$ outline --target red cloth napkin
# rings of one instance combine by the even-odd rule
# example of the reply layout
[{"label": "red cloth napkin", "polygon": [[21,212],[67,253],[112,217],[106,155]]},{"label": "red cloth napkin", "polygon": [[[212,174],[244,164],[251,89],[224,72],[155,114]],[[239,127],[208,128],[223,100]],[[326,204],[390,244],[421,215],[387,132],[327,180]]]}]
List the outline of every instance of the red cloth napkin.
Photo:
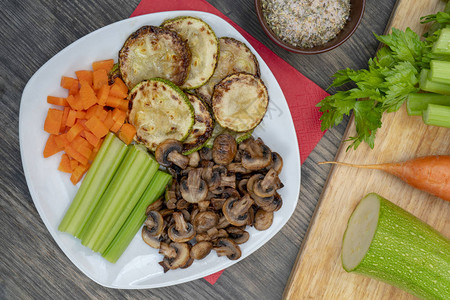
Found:
[{"label": "red cloth napkin", "polygon": [[[319,112],[315,105],[328,94],[323,90],[287,63],[249,34],[215,8],[210,4],[204,0],[142,0],[130,17],[151,13],[167,11],[182,10],[191,10],[202,11],[212,13],[224,19],[236,28],[253,47],[267,64],[276,78],[284,94],[291,112],[297,135],[299,146],[301,160],[302,164],[324,134],[320,129]],[[203,278],[211,284],[214,284],[223,272],[223,270]]]}]

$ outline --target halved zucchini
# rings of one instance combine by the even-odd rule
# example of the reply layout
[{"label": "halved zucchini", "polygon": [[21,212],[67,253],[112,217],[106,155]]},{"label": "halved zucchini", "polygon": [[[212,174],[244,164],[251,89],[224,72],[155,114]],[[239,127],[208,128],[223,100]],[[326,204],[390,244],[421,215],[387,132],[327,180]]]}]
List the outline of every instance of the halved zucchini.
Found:
[{"label": "halved zucchini", "polygon": [[185,89],[195,89],[205,84],[212,75],[216,67],[219,54],[219,49],[218,40],[214,32],[207,23],[200,19],[188,16],[184,16],[168,20],[162,23],[162,27],[175,31],[182,39],[186,41],[190,49],[191,55],[191,61],[188,75],[186,80],[181,87]]},{"label": "halved zucchini", "polygon": [[212,98],[212,108],[216,121],[223,127],[238,132],[244,132],[254,129],[262,120],[267,110],[269,100],[267,89],[261,79],[253,75],[244,73],[237,73],[226,77],[215,86]]},{"label": "halved zucchini", "polygon": [[181,89],[171,82],[160,78],[152,78],[154,79],[144,80],[133,88],[129,95],[131,102],[131,108],[129,112],[129,122],[134,125],[137,131],[136,136],[137,141],[144,144],[149,149],[154,151],[161,142],[167,139],[175,139],[180,141],[184,141],[190,133],[194,123],[194,109],[188,98]]},{"label": "halved zucchini", "polygon": [[196,93],[209,105],[211,105],[211,97],[213,92],[214,86],[227,76],[234,73],[243,72],[255,75],[259,77],[259,65],[255,56],[245,44],[235,39],[227,37],[221,37],[219,40],[219,44],[220,52],[217,66],[212,76],[207,83],[196,90]]},{"label": "halved zucchini", "polygon": [[208,109],[204,103],[196,96],[191,94],[187,94],[188,98],[192,105],[194,109],[195,115],[195,121],[191,132],[184,142],[183,145],[183,154],[189,154],[201,148],[210,137],[212,133],[214,124],[212,117]]},{"label": "halved zucchini", "polygon": [[178,34],[168,29],[154,26],[144,26],[129,36],[119,53],[119,67],[122,78],[130,90],[137,84],[143,80],[157,77],[166,79],[171,81],[178,85],[182,85],[188,74],[191,56],[187,45]]}]

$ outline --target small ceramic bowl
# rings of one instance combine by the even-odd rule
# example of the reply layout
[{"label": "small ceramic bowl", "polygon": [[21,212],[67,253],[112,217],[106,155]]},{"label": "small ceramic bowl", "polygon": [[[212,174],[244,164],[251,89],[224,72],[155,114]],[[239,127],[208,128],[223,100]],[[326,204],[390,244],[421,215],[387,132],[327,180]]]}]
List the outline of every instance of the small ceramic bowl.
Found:
[{"label": "small ceramic bowl", "polygon": [[336,37],[322,45],[309,48],[303,48],[294,46],[283,41],[274,33],[267,23],[262,11],[262,0],[255,0],[255,5],[258,18],[261,25],[264,31],[272,41],[281,47],[289,51],[302,54],[319,54],[334,49],[342,44],[355,32],[363,17],[365,6],[365,0],[350,0],[350,15],[347,22],[342,30],[338,33]]}]

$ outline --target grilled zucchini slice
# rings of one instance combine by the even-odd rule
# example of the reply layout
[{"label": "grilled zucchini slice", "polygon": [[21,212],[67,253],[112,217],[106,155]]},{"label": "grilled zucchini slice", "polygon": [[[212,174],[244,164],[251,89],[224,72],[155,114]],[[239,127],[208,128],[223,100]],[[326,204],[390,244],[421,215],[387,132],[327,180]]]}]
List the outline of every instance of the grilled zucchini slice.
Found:
[{"label": "grilled zucchini slice", "polygon": [[195,121],[191,132],[184,142],[183,145],[183,154],[187,155],[201,148],[210,137],[213,131],[214,123],[211,115],[208,109],[204,103],[196,96],[191,94],[187,94],[188,98],[192,105],[194,109],[195,117]]},{"label": "grilled zucchini slice", "polygon": [[214,32],[207,23],[200,19],[188,16],[184,16],[165,21],[161,26],[176,32],[188,44],[191,54],[191,61],[188,75],[186,80],[181,87],[184,89],[195,89],[205,84],[212,75],[216,67],[219,54],[219,45],[218,40]]},{"label": "grilled zucchini slice", "polygon": [[194,109],[185,93],[173,83],[164,79],[158,78],[145,80],[135,86],[129,94],[129,98],[131,102],[131,108],[128,115],[129,121],[137,129],[136,140],[144,145],[153,152],[161,142],[167,139],[175,139],[183,142],[189,135],[194,124]]},{"label": "grilled zucchini slice", "polygon": [[214,128],[210,138],[208,140],[204,145],[205,147],[212,148],[214,140],[217,136],[223,133],[229,134],[235,138],[237,144],[239,144],[252,136],[253,130],[254,129],[244,132],[237,132],[224,128],[221,126],[216,122],[214,126]]},{"label": "grilled zucchini slice", "polygon": [[226,77],[215,86],[212,98],[212,105],[213,113],[217,122],[223,127],[238,132],[244,132],[255,128],[262,120],[267,110],[269,99],[267,89],[261,79],[253,75],[244,73],[237,73]]},{"label": "grilled zucchini slice", "polygon": [[166,79],[171,81],[178,85],[183,85],[189,71],[190,60],[191,58],[189,49],[187,45],[178,34],[165,28],[150,26],[144,26],[129,36],[119,53],[119,67],[122,78],[126,84],[130,89],[143,80],[157,77]]},{"label": "grilled zucchini slice", "polygon": [[203,100],[209,105],[211,105],[211,97],[213,92],[214,86],[227,76],[234,73],[243,72],[255,75],[255,76],[259,77],[260,74],[258,61],[254,55],[245,44],[235,39],[228,37],[221,37],[219,40],[219,44],[220,52],[217,66],[212,76],[206,84],[196,90],[196,92],[200,97]]}]

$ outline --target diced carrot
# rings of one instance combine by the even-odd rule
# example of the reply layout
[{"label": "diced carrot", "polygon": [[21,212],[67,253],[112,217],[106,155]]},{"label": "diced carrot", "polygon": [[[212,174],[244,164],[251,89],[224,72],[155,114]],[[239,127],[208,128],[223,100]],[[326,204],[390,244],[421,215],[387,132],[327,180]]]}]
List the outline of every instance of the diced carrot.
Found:
[{"label": "diced carrot", "polygon": [[50,108],[48,111],[45,121],[44,126],[44,130],[49,133],[51,134],[55,134],[56,135],[60,133],[61,128],[61,124],[63,116],[63,112],[62,110]]},{"label": "diced carrot", "polygon": [[112,117],[112,112],[110,109],[107,113],[107,115],[104,121],[105,126],[109,129],[113,126],[115,122],[113,118]]},{"label": "diced carrot", "polygon": [[71,109],[69,112],[66,123],[67,128],[68,127],[70,127],[74,126],[76,120],[77,112],[76,110]]},{"label": "diced carrot", "polygon": [[128,88],[125,84],[120,78],[116,78],[115,81],[111,87],[110,91],[110,95],[116,97],[123,99],[127,97],[128,95]]},{"label": "diced carrot", "polygon": [[66,99],[62,97],[51,96],[47,96],[47,103],[62,106],[67,106],[69,105]]},{"label": "diced carrot", "polygon": [[69,157],[70,161],[70,165],[72,170],[74,170],[79,164],[80,163],[76,160]]},{"label": "diced carrot", "polygon": [[80,133],[84,128],[82,124],[78,122],[73,125],[67,133],[67,138],[69,142],[72,142]]},{"label": "diced carrot", "polygon": [[106,105],[106,101],[108,97],[110,89],[110,87],[107,83],[106,85],[104,85],[98,90],[97,94],[98,104],[104,106]]},{"label": "diced carrot", "polygon": [[76,118],[79,119],[85,119],[86,117],[86,111],[82,110],[78,110],[80,111],[76,111]]},{"label": "diced carrot", "polygon": [[71,89],[74,84],[77,80],[75,78],[64,76],[62,76],[60,86],[66,89]]},{"label": "diced carrot", "polygon": [[85,125],[96,137],[101,138],[106,135],[109,131],[108,129],[102,121],[95,116],[92,117],[86,121]]},{"label": "diced carrot", "polygon": [[109,59],[107,60],[97,61],[92,63],[92,67],[94,71],[101,69],[103,69],[107,71],[108,72],[111,70],[114,64],[114,60],[113,59]]},{"label": "diced carrot", "polygon": [[60,132],[64,132],[65,130],[66,125],[67,127],[66,123],[67,125],[67,120],[70,109],[68,106],[66,106],[64,107],[63,116],[61,122]]},{"label": "diced carrot", "polygon": [[87,147],[92,148],[92,147],[88,141],[80,135],[78,135],[71,143],[71,144],[74,148],[76,150],[79,152],[80,152],[81,147]]},{"label": "diced carrot", "polygon": [[86,130],[85,133],[85,137],[88,142],[94,147],[96,147],[100,141],[100,139],[94,135],[94,134],[89,131]]},{"label": "diced carrot", "polygon": [[114,121],[114,124],[110,127],[110,131],[116,133],[119,131],[123,124],[123,122],[118,121]]},{"label": "diced carrot", "polygon": [[98,102],[95,92],[89,84],[89,83],[84,80],[80,82],[81,87],[79,92],[80,96],[80,100],[83,106],[83,109],[87,109]]},{"label": "diced carrot", "polygon": [[121,100],[120,104],[118,104],[120,105],[116,107],[120,109],[123,111],[127,112],[129,108],[129,100]]},{"label": "diced carrot", "polygon": [[89,159],[91,155],[92,151],[92,147],[80,146],[78,152],[86,158]]},{"label": "diced carrot", "polygon": [[108,75],[106,70],[104,69],[99,69],[93,72],[93,89],[95,90],[99,90],[102,86],[107,85],[108,85]]},{"label": "diced carrot", "polygon": [[70,107],[74,110],[82,110],[83,108],[83,106],[81,102],[80,103],[79,95],[69,95],[66,99]]},{"label": "diced carrot", "polygon": [[76,71],[75,73],[79,81],[79,82],[84,81],[86,81],[91,87],[93,84],[93,72],[89,70],[78,70],[80,71]]},{"label": "diced carrot", "polygon": [[65,147],[69,142],[67,138],[67,133],[65,133],[57,136],[55,136],[55,142],[58,148],[65,148]]},{"label": "diced carrot", "polygon": [[72,158],[78,161],[80,164],[85,165],[88,163],[88,159],[86,158],[77,151],[74,148],[71,144],[68,144],[64,149],[67,154]]},{"label": "diced carrot", "polygon": [[81,180],[83,176],[86,172],[88,170],[88,166],[86,165],[78,165],[74,170],[70,178],[71,182],[75,185]]},{"label": "diced carrot", "polygon": [[70,163],[70,159],[68,155],[64,153],[65,154],[62,154],[60,163],[58,167],[58,170],[66,173],[72,173],[73,170]]},{"label": "diced carrot", "polygon": [[72,83],[72,85],[69,90],[69,95],[74,95],[78,94],[79,90],[80,87],[79,82],[80,81],[76,80]]},{"label": "diced carrot", "polygon": [[126,118],[126,112],[122,110],[118,109],[120,108],[115,108],[112,112],[112,117],[115,122],[124,123]]},{"label": "diced carrot", "polygon": [[108,95],[105,105],[110,107],[115,108],[119,106],[120,106],[121,101],[123,101],[123,99],[119,98],[114,96]]},{"label": "diced carrot", "polygon": [[107,113],[103,106],[97,104],[91,107],[87,110],[85,118],[88,119],[89,119],[93,116],[97,116],[101,121],[104,121],[106,119]]},{"label": "diced carrot", "polygon": [[44,157],[45,158],[49,157],[63,150],[63,148],[59,148],[56,144],[55,139],[56,136],[52,134],[51,134],[47,140],[43,153]]},{"label": "diced carrot", "polygon": [[124,143],[128,145],[129,144],[133,141],[133,139],[136,134],[136,130],[134,126],[128,123],[124,123],[126,124],[123,124],[118,134],[118,136]]}]

